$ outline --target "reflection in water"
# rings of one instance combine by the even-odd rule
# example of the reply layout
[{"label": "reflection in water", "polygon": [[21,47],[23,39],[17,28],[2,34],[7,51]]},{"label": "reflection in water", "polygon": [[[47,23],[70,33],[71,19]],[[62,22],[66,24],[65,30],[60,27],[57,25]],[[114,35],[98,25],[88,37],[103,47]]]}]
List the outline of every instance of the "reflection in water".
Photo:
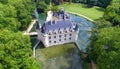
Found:
[{"label": "reflection in water", "polygon": [[[68,51],[67,54],[62,53],[62,56],[61,54],[56,56],[57,57],[51,57],[53,58],[46,59],[45,56],[49,54],[50,56],[49,52],[48,54],[46,54],[42,52],[41,53],[39,48],[37,51],[37,53],[39,49],[39,54],[40,54],[37,58],[41,63],[41,69],[82,69],[81,62],[82,64],[82,62],[78,53],[78,49],[74,46],[74,49],[73,47],[72,52]],[[54,48],[53,46],[52,48]]]},{"label": "reflection in water", "polygon": [[84,18],[74,15],[71,14],[70,16],[72,21],[78,24],[80,32],[79,30],[79,33],[77,43],[77,44],[81,49],[83,52],[86,52],[86,47],[87,47],[89,43],[89,39],[91,35],[92,34],[88,31],[91,31],[94,26],[90,21],[88,21]]}]

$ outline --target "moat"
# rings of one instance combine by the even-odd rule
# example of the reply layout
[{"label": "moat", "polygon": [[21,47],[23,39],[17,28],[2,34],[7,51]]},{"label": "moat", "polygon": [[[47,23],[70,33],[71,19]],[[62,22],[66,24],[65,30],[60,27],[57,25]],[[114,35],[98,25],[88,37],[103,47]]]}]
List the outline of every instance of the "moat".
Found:
[{"label": "moat", "polygon": [[[86,52],[86,47],[88,46],[89,42],[89,37],[91,36],[91,32],[90,32],[92,29],[94,25],[92,23],[85,19],[81,17],[74,15],[71,14],[70,16],[72,21],[78,24],[80,32],[79,30],[79,33],[77,43],[78,47],[76,47],[74,43],[67,44],[61,45],[54,47],[55,46],[48,48],[43,48],[43,45],[41,44],[40,43],[36,51],[36,59],[40,62],[41,66],[41,69],[82,69],[82,61],[80,57],[80,55],[78,49],[78,48],[82,50],[84,52]],[[43,15],[42,17],[39,18],[43,18],[41,20],[41,22],[43,25],[44,17]],[[36,40],[36,37],[35,37],[30,38]]]}]

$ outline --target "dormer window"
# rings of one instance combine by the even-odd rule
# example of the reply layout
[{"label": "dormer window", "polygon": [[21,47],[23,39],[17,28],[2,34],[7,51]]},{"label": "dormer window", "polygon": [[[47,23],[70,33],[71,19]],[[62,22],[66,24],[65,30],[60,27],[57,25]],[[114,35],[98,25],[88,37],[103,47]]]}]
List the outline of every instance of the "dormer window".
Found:
[{"label": "dormer window", "polygon": [[64,32],[67,33],[67,30]]},{"label": "dormer window", "polygon": [[69,31],[72,32],[72,30]]},{"label": "dormer window", "polygon": [[63,32],[59,31],[60,34]]},{"label": "dormer window", "polygon": [[56,34],[56,32],[53,33]]},{"label": "dormer window", "polygon": [[50,31],[48,34],[50,35]]}]

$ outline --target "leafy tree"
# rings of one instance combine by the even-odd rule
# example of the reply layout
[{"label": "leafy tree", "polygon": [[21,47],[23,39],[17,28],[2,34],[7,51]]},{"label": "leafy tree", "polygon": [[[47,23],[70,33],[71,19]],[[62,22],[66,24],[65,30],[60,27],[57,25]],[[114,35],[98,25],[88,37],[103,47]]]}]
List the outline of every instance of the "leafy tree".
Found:
[{"label": "leafy tree", "polygon": [[8,1],[9,0],[0,0],[0,3],[6,4]]},{"label": "leafy tree", "polygon": [[45,9],[47,9],[47,5],[46,5],[45,1],[41,0],[38,0],[36,4],[38,4],[36,6],[39,13],[41,13],[45,12]]},{"label": "leafy tree", "polygon": [[88,7],[92,7],[97,4],[97,1],[99,0],[87,0]]},{"label": "leafy tree", "polygon": [[39,69],[39,66],[38,65],[33,58],[30,57],[32,51],[31,48],[30,38],[27,36],[21,35],[23,34],[19,32],[15,33],[11,31],[5,30],[0,30],[1,31],[0,36],[0,68],[3,69]]},{"label": "leafy tree", "polygon": [[98,28],[98,29],[111,27],[112,25],[110,22],[105,20],[106,19],[101,18],[94,21],[96,22],[94,23]]},{"label": "leafy tree", "polygon": [[110,4],[111,0],[98,0],[98,1],[97,5],[101,7],[105,8]]},{"label": "leafy tree", "polygon": [[107,7],[106,12],[104,14],[104,18],[112,23],[114,26],[119,25],[120,25],[120,0],[112,0],[111,4]]},{"label": "leafy tree", "polygon": [[116,69],[120,68],[120,64],[119,63],[120,61],[117,59],[120,59],[119,53],[120,51],[120,46],[119,48],[120,42],[120,38],[118,38],[120,34],[118,31],[120,31],[120,28],[118,27],[112,28],[114,27],[109,27],[111,28],[105,28],[101,29],[98,31],[98,35],[97,37],[92,39],[91,44],[88,51],[89,57],[96,62],[99,68],[102,69]]},{"label": "leafy tree", "polygon": [[10,5],[6,5],[0,4],[0,29],[4,29],[5,28],[10,30],[17,31],[19,29],[20,25],[20,24],[16,18],[17,17],[15,8],[14,7]]},{"label": "leafy tree", "polygon": [[29,24],[30,23],[32,18],[31,14],[33,13],[34,9],[34,7],[31,0],[8,0],[8,4],[14,6],[17,12],[17,18],[18,20],[21,24],[21,28],[22,30],[26,29],[26,28]]}]

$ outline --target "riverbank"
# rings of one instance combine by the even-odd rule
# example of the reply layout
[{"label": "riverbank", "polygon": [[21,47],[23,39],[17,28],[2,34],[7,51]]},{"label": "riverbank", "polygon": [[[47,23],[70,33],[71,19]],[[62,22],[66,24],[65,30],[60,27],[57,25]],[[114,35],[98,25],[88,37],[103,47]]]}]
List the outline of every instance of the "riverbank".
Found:
[{"label": "riverbank", "polygon": [[66,11],[71,14],[72,14],[85,18],[90,21],[92,22],[96,22],[95,21],[81,14],[74,12]]},{"label": "riverbank", "polygon": [[73,14],[73,12],[79,14],[81,16],[86,18],[90,20],[94,20],[98,19],[103,16],[104,12],[104,9],[99,7],[93,6],[95,7],[90,8],[86,8],[84,4],[76,3],[70,3],[72,4],[66,3],[64,3],[58,6],[59,7],[64,7],[66,11],[72,12]]}]

